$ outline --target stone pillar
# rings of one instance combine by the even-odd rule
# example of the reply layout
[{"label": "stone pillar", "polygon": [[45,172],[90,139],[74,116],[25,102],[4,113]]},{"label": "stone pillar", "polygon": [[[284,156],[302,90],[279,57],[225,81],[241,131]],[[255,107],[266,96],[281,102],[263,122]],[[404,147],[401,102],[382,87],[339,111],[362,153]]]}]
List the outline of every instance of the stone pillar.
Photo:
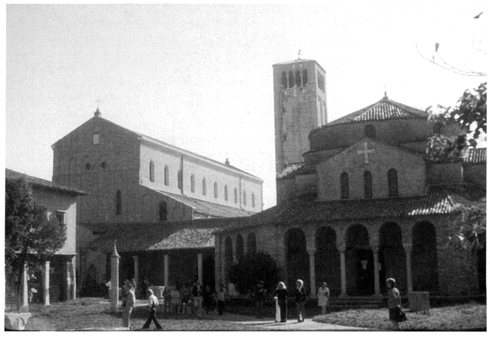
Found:
[{"label": "stone pillar", "polygon": [[44,280],[43,283],[43,304],[47,306],[50,305],[50,294],[49,290],[50,286],[50,261],[45,261],[43,273]]},{"label": "stone pillar", "polygon": [[381,296],[380,289],[379,270],[380,272],[379,259],[379,247],[377,246],[373,246],[372,249],[373,253],[374,269],[374,283],[375,295],[373,296]]},{"label": "stone pillar", "polygon": [[310,272],[310,297],[315,299],[316,295],[316,285],[315,266],[315,250],[313,249],[309,249],[308,252],[309,256]]},{"label": "stone pillar", "polygon": [[345,245],[341,245],[338,249],[340,253],[341,282],[341,292],[340,296],[343,297],[347,296],[346,285],[346,272],[345,257],[345,253],[346,249]]},{"label": "stone pillar", "polygon": [[20,312],[29,312],[29,308],[28,297],[29,296],[28,291],[28,271],[27,264],[24,264],[24,266],[22,274],[22,282],[21,280],[22,286],[22,303],[20,308]]},{"label": "stone pillar", "polygon": [[117,252],[116,247],[116,241],[114,241],[114,245],[113,252],[111,256],[111,304],[110,308],[111,312],[118,312],[119,292],[119,263],[120,257]]},{"label": "stone pillar", "polygon": [[413,290],[412,276],[411,263],[411,257],[412,245],[410,244],[404,244],[403,246],[405,250],[406,258],[407,279],[407,288],[409,293],[414,291]]},{"label": "stone pillar", "polygon": [[135,280],[136,284],[136,289],[138,289],[139,281],[139,256],[136,256],[136,255],[132,257],[134,262],[134,276],[133,276]]},{"label": "stone pillar", "polygon": [[200,285],[203,285],[203,257],[202,253],[198,253],[197,255],[198,263],[198,281]]},{"label": "stone pillar", "polygon": [[164,256],[164,284],[166,287],[169,286],[169,256],[170,255],[166,254]]}]

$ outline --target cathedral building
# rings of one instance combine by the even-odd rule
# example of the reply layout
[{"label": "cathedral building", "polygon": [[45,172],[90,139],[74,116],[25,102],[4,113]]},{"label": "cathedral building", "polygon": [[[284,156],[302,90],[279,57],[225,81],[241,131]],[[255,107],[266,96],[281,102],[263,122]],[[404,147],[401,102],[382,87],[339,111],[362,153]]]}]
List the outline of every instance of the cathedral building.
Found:
[{"label": "cathedral building", "polygon": [[277,205],[245,219],[238,224],[217,231],[215,240],[217,280],[226,282],[229,270],[236,258],[244,254],[243,239],[252,236],[257,239],[256,250],[270,254],[283,269],[283,279],[289,287],[294,287],[294,280],[303,279],[309,293],[314,297],[319,286],[325,281],[334,296],[380,296],[386,291],[384,279],[394,277],[403,295],[415,291],[429,291],[431,296],[470,295],[485,293],[485,250],[479,251],[476,265],[466,252],[447,248],[450,232],[449,228],[456,216],[455,211],[459,205],[468,206],[486,196],[486,149],[472,149],[465,158],[447,162],[431,162],[425,155],[428,138],[435,134],[457,135],[463,132],[458,128],[429,122],[427,113],[388,98],[386,94],[377,102],[331,122],[327,122],[325,72],[315,60],[297,60],[273,65],[275,121]]}]

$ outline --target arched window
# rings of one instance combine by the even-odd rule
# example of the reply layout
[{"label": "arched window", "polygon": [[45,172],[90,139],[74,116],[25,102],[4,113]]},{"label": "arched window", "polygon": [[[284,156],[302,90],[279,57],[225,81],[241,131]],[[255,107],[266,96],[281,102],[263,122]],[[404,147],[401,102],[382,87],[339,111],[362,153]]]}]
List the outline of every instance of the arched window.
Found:
[{"label": "arched window", "polygon": [[243,195],[243,205],[246,205],[246,193],[244,190]]},{"label": "arched window", "polygon": [[164,185],[167,186],[169,185],[169,170],[168,166],[165,166],[164,169]]},{"label": "arched window", "polygon": [[251,198],[252,207],[254,208],[255,206],[255,197],[254,193],[252,193]]},{"label": "arched window", "polygon": [[389,197],[397,197],[398,195],[398,188],[397,175],[397,171],[394,169],[390,169],[388,172],[388,181]]},{"label": "arched window", "polygon": [[366,125],[364,129],[365,138],[366,137],[367,137],[375,139],[376,137],[376,130],[374,126],[372,125]]},{"label": "arched window", "polygon": [[167,221],[167,203],[165,202],[161,202],[159,205],[159,221]]},{"label": "arched window", "polygon": [[293,88],[294,86],[294,76],[292,71],[289,71],[288,76],[289,76],[288,81],[288,86],[289,88]]},{"label": "arched window", "polygon": [[295,84],[297,87],[301,87],[301,75],[300,70],[296,70],[295,75]]},{"label": "arched window", "polygon": [[218,186],[217,182],[214,182],[214,197],[217,198],[218,198]]},{"label": "arched window", "polygon": [[152,161],[150,161],[149,166],[149,178],[151,182],[154,182],[155,181],[154,172],[155,168],[154,170],[154,162]]},{"label": "arched window", "polygon": [[226,184],[224,187],[224,195],[225,201],[228,201],[228,187]]},{"label": "arched window", "polygon": [[364,174],[364,186],[365,198],[372,198],[372,175],[369,171],[365,171]]},{"label": "arched window", "polygon": [[195,178],[193,174],[191,176],[191,192],[194,193],[195,191]]},{"label": "arched window", "polygon": [[340,177],[341,189],[341,198],[344,199],[348,199],[349,197],[349,183],[348,174],[344,172],[343,172]]},{"label": "arched window", "polygon": [[183,183],[183,175],[182,170],[179,170],[178,173],[178,178],[177,176],[178,184],[178,189],[182,189]]},{"label": "arched window", "polygon": [[234,202],[237,203],[238,203],[238,195],[237,188],[235,188],[234,191]]},{"label": "arched window", "polygon": [[308,82],[308,73],[306,69],[305,68],[302,72],[302,85],[303,87],[307,86]]},{"label": "arched window", "polygon": [[119,190],[117,190],[116,195],[116,215],[121,215],[122,207],[122,198],[121,191]]},{"label": "arched window", "polygon": [[202,183],[202,194],[205,195],[206,195],[206,180],[207,179],[203,178]]},{"label": "arched window", "polygon": [[288,85],[287,76],[286,72],[282,72],[281,82],[281,86],[285,89],[289,86],[286,85]]}]

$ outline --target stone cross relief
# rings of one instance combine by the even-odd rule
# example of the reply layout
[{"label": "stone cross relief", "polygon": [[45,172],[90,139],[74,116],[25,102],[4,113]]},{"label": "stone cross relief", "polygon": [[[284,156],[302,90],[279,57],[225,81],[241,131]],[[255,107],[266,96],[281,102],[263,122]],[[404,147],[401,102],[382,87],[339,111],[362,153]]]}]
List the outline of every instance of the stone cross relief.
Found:
[{"label": "stone cross relief", "polygon": [[365,164],[369,164],[369,159],[368,154],[370,153],[374,153],[375,151],[375,149],[368,149],[368,145],[367,142],[364,142],[363,147],[365,149],[361,150],[357,150],[357,154],[360,155],[364,154],[364,162]]}]

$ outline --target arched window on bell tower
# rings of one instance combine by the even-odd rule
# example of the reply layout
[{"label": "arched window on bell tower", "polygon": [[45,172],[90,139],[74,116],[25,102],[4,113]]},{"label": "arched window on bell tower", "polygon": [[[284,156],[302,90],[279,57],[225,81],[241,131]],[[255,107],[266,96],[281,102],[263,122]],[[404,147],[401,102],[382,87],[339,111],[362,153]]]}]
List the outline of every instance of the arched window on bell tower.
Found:
[{"label": "arched window on bell tower", "polygon": [[295,75],[295,84],[297,87],[301,87],[301,75],[300,70],[296,70]]},{"label": "arched window on bell tower", "polygon": [[285,71],[282,72],[281,81],[281,85],[285,90],[288,86],[288,84],[287,75]]},{"label": "arched window on bell tower", "polygon": [[348,174],[345,172],[343,172],[340,177],[341,193],[341,199],[348,199],[349,197],[349,183]]},{"label": "arched window on bell tower", "polygon": [[288,81],[288,88],[293,88],[294,86],[294,76],[293,71],[289,71],[288,76],[289,76]]},{"label": "arched window on bell tower", "polygon": [[303,69],[302,74],[302,85],[303,87],[307,86],[308,82],[308,73],[306,69]]}]

